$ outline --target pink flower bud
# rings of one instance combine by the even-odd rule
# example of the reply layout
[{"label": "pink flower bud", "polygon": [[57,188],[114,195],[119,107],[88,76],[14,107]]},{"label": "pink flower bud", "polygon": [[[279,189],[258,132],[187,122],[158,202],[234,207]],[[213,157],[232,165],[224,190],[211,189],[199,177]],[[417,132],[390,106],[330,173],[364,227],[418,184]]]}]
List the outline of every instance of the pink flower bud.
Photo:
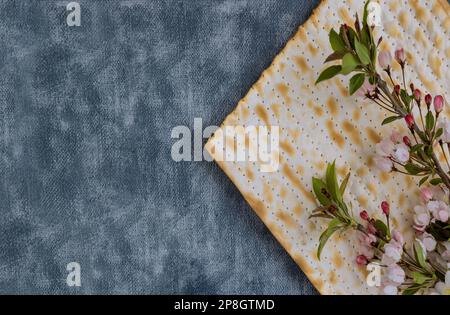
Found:
[{"label": "pink flower bud", "polygon": [[375,227],[371,222],[370,224],[368,224],[367,228],[369,233],[371,234],[375,234],[377,233],[377,229]]},{"label": "pink flower bud", "polygon": [[400,48],[395,51],[395,58],[397,62],[401,65],[403,65],[405,61],[405,56],[404,49],[402,48]]},{"label": "pink flower bud", "polygon": [[368,260],[366,256],[362,255],[358,255],[356,259],[356,263],[361,266],[366,265],[368,264]]},{"label": "pink flower bud", "polygon": [[368,220],[369,216],[367,212],[368,211],[363,210],[365,211],[361,211],[360,214],[361,219],[366,220]]},{"label": "pink flower bud", "polygon": [[411,146],[411,142],[408,136],[404,136],[403,139],[403,143],[408,146]]},{"label": "pink flower bud", "polygon": [[421,91],[419,89],[415,89],[413,93],[414,95],[415,100],[418,102],[420,102],[421,98]]},{"label": "pink flower bud", "polygon": [[427,187],[425,187],[421,189],[420,194],[421,199],[425,204],[433,198],[433,193],[431,189]]},{"label": "pink flower bud", "polygon": [[388,202],[387,201],[383,201],[381,204],[381,208],[383,212],[386,216],[388,216],[390,212],[390,206]]},{"label": "pink flower bud", "polygon": [[409,128],[412,128],[414,126],[415,122],[414,118],[412,114],[409,114],[405,116],[405,120]]},{"label": "pink flower bud", "polygon": [[380,67],[384,70],[389,69],[392,59],[391,55],[389,51],[384,51],[379,54],[378,59]]},{"label": "pink flower bud", "polygon": [[399,86],[401,85],[395,85],[394,90],[394,92],[398,95],[399,95],[401,87]]},{"label": "pink flower bud", "polygon": [[442,96],[441,95],[437,95],[434,99],[434,108],[436,112],[437,113],[443,112],[442,111],[444,107],[444,100]]},{"label": "pink flower bud", "polygon": [[432,101],[432,96],[429,94],[428,93],[425,97],[425,102],[428,107],[431,105]]}]

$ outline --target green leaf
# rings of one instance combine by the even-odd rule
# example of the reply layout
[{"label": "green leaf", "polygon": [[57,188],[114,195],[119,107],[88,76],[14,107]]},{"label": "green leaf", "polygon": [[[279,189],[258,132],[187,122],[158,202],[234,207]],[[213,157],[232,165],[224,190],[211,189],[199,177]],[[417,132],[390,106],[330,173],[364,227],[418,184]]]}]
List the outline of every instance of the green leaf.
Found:
[{"label": "green leaf", "polygon": [[412,276],[415,283],[421,285],[425,283],[426,281],[430,279],[428,276],[421,274],[423,273],[416,272],[412,272]]},{"label": "green leaf", "polygon": [[423,145],[424,144],[417,144],[413,146],[410,151],[412,153],[414,153],[422,149]]},{"label": "green leaf", "polygon": [[327,188],[334,200],[338,201],[342,201],[342,200],[337,179],[335,166],[335,162],[332,163],[327,166],[326,175],[326,182]]},{"label": "green leaf", "polygon": [[363,85],[365,79],[365,75],[362,73],[354,75],[350,80],[349,90],[351,96],[352,95]]},{"label": "green leaf", "polygon": [[428,180],[429,176],[425,176],[427,177],[423,177],[420,181],[419,184],[419,188],[420,187]]},{"label": "green leaf", "polygon": [[314,214],[309,216],[309,219],[318,218],[328,219],[332,219],[334,218],[330,215],[325,213],[321,213],[317,214]]},{"label": "green leaf", "polygon": [[439,128],[436,132],[435,137],[435,139],[437,139],[441,137],[443,133],[443,128]]},{"label": "green leaf", "polygon": [[370,2],[370,0],[367,0],[364,7],[363,16],[363,22],[362,20],[363,26],[367,24],[368,12],[368,5]]},{"label": "green leaf", "polygon": [[404,167],[407,172],[412,175],[416,175],[423,171],[424,171],[424,169],[412,163],[409,163],[404,166]]},{"label": "green leaf", "polygon": [[317,252],[317,256],[320,261],[320,259],[321,253],[325,245],[329,239],[336,231],[340,229],[339,223],[340,225],[340,223],[339,219],[335,218],[336,219],[331,220],[329,224],[327,229],[323,232],[319,239],[319,244]]},{"label": "green leaf", "polygon": [[385,237],[388,235],[388,229],[386,225],[383,221],[379,220],[376,220],[374,224],[374,226],[377,230],[379,232],[380,236]]},{"label": "green leaf", "polygon": [[344,180],[341,183],[340,187],[339,191],[340,189],[340,194],[343,195],[344,195],[349,179],[351,174],[349,173],[348,173]]},{"label": "green leaf", "polygon": [[350,73],[359,65],[359,61],[357,59],[353,54],[349,53],[348,53],[346,54],[345,54],[342,60],[342,68],[341,73],[345,75],[349,74]]},{"label": "green leaf", "polygon": [[324,183],[321,179],[313,178],[312,180],[313,186],[313,190],[317,198],[321,205],[325,206],[329,206],[331,203],[331,202],[326,195],[325,196],[322,192],[323,189],[327,189],[325,182]]},{"label": "green leaf", "polygon": [[317,84],[321,82],[332,78],[341,72],[342,68],[340,65],[334,65],[324,70],[319,76],[315,84]]},{"label": "green leaf", "polygon": [[436,186],[443,183],[442,179],[440,178],[434,178],[436,179],[432,179],[430,182],[431,185]]},{"label": "green leaf", "polygon": [[363,64],[366,65],[370,64],[371,61],[369,49],[364,45],[362,44],[357,40],[355,42],[355,49],[357,53],[358,57]]},{"label": "green leaf", "polygon": [[345,45],[343,40],[336,31],[333,30],[335,29],[332,29],[329,34],[329,39],[331,46],[334,51],[338,51],[338,52],[346,50]]},{"label": "green leaf", "polygon": [[390,116],[383,120],[382,125],[385,125],[393,122],[402,118],[401,116]]},{"label": "green leaf", "polygon": [[333,52],[333,53],[329,55],[325,61],[325,63],[337,60],[341,60],[345,54],[345,52]]},{"label": "green leaf", "polygon": [[403,295],[413,295],[417,293],[421,288],[421,286],[413,285],[403,291],[402,294]]},{"label": "green leaf", "polygon": [[434,128],[434,124],[435,120],[433,115],[431,111],[429,111],[426,116],[426,129],[428,130],[432,130]]},{"label": "green leaf", "polygon": [[412,97],[408,95],[406,91],[403,88],[400,92],[400,96],[405,106],[405,107],[409,108],[410,104],[412,100]]},{"label": "green leaf", "polygon": [[427,269],[426,258],[423,248],[420,242],[419,241],[415,241],[413,248],[414,248],[414,253],[416,261],[417,261],[422,268]]},{"label": "green leaf", "polygon": [[348,34],[349,40],[353,48],[355,46],[355,42],[358,40],[358,36],[354,29],[350,27],[348,29]]}]

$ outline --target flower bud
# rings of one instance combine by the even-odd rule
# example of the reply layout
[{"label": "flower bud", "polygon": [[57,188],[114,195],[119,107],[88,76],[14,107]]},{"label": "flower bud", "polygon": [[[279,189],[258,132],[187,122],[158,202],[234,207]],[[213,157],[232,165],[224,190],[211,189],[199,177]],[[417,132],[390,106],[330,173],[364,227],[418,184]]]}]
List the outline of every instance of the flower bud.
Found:
[{"label": "flower bud", "polygon": [[390,68],[390,65],[392,61],[392,59],[391,55],[389,51],[384,51],[379,54],[378,59],[380,67],[384,70],[386,70]]},{"label": "flower bud", "polygon": [[375,227],[372,223],[369,223],[367,227],[369,233],[371,234],[375,234],[377,233],[377,229]]},{"label": "flower bud", "polygon": [[409,114],[405,116],[405,120],[409,128],[412,128],[414,126],[415,122],[414,118],[412,114]]},{"label": "flower bud", "polygon": [[361,266],[366,265],[368,264],[368,260],[366,256],[362,255],[358,255],[356,259],[356,263]]},{"label": "flower bud", "polygon": [[437,113],[443,112],[442,111],[444,107],[444,100],[442,96],[441,95],[437,95],[434,99],[434,108],[436,112]]},{"label": "flower bud", "polygon": [[429,94],[428,93],[425,97],[425,102],[428,107],[431,105],[432,101],[432,96]]},{"label": "flower bud", "polygon": [[403,139],[403,143],[409,147],[411,146],[411,142],[408,136],[404,136]]},{"label": "flower bud", "polygon": [[400,85],[395,85],[394,87],[394,91],[398,96],[400,93],[400,89],[401,89]]},{"label": "flower bud", "polygon": [[363,210],[365,211],[361,211],[360,214],[361,219],[366,220],[368,220],[369,216],[367,212],[368,211]]},{"label": "flower bud", "polygon": [[414,89],[414,92],[413,92],[415,100],[418,102],[420,102],[421,98],[421,91],[418,89]]},{"label": "flower bud", "polygon": [[395,58],[398,63],[403,66],[403,65],[405,61],[405,56],[404,49],[402,48],[400,48],[395,51]]},{"label": "flower bud", "polygon": [[387,201],[383,201],[381,204],[381,208],[383,212],[386,216],[388,216],[390,212],[390,206],[388,202]]}]

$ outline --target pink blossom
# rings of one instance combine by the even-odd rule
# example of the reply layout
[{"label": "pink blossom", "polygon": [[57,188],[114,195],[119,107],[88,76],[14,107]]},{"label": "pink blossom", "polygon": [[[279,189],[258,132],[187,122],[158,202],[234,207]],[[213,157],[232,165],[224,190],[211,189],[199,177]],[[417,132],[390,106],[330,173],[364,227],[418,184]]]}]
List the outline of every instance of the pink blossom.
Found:
[{"label": "pink blossom", "polygon": [[402,48],[398,48],[395,52],[395,58],[396,60],[399,64],[403,65],[405,61],[405,56],[404,49]]},{"label": "pink blossom", "polygon": [[422,201],[422,202],[426,203],[432,199],[433,198],[433,194],[432,190],[428,187],[425,187],[421,189],[420,193],[420,197]]},{"label": "pink blossom", "polygon": [[382,256],[382,264],[390,266],[391,265],[395,264],[400,261],[403,251],[402,247],[396,242],[392,241],[390,242],[384,246],[384,253]]},{"label": "pink blossom", "polygon": [[390,139],[394,144],[396,144],[401,143],[403,139],[402,138],[401,134],[399,133],[397,129],[394,128],[391,134]]},{"label": "pink blossom", "polygon": [[360,253],[369,259],[372,259],[374,256],[375,255],[374,250],[371,246],[367,246],[363,245],[360,249]]},{"label": "pink blossom", "polygon": [[397,295],[398,293],[398,288],[395,286],[391,284],[386,286],[383,289],[383,293],[386,295]]},{"label": "pink blossom", "polygon": [[395,145],[391,140],[390,138],[385,138],[379,143],[375,146],[377,154],[384,157],[389,157],[394,153]]},{"label": "pink blossom", "polygon": [[364,239],[365,244],[368,246],[372,245],[372,244],[376,243],[377,239],[375,235],[371,234],[367,235],[366,235]]},{"label": "pink blossom", "polygon": [[433,186],[429,188],[433,191],[433,198],[434,200],[438,200],[447,201],[449,192],[447,188],[448,187],[437,186]]},{"label": "pink blossom", "polygon": [[381,171],[385,172],[389,172],[392,170],[393,166],[393,162],[388,158],[380,156],[375,156],[373,159],[374,162],[377,168]]},{"label": "pink blossom", "polygon": [[405,244],[404,243],[404,238],[402,234],[397,230],[393,230],[391,233],[392,237],[395,241],[396,242],[401,245]]},{"label": "pink blossom", "polygon": [[409,147],[407,146],[403,143],[396,145],[394,151],[393,156],[395,159],[396,160],[401,163],[405,163],[408,162],[410,157],[409,152]]},{"label": "pink blossom", "polygon": [[391,55],[389,51],[384,51],[379,54],[378,59],[380,67],[384,70],[388,69],[390,67],[392,60],[392,59]]},{"label": "pink blossom", "polygon": [[433,251],[436,247],[437,243],[433,236],[431,234],[424,232],[420,237],[420,239],[422,242],[427,251],[429,252]]},{"label": "pink blossom", "polygon": [[414,207],[414,213],[415,211],[414,218],[414,228],[419,231],[424,231],[427,226],[429,225],[431,218],[429,211],[423,206],[418,205]]},{"label": "pink blossom", "polygon": [[372,93],[375,89],[375,85],[370,84],[369,81],[365,80],[364,84],[361,87],[356,93],[356,95],[360,97],[364,97]]},{"label": "pink blossom", "polygon": [[403,269],[399,266],[396,264],[392,265],[387,268],[387,279],[388,279],[392,282],[399,285],[403,283],[405,280],[405,273]]},{"label": "pink blossom", "polygon": [[445,202],[441,201],[430,201],[427,205],[428,210],[431,212],[434,218],[435,219],[442,222],[447,222],[449,218],[450,213],[449,215],[450,209],[449,207]]}]

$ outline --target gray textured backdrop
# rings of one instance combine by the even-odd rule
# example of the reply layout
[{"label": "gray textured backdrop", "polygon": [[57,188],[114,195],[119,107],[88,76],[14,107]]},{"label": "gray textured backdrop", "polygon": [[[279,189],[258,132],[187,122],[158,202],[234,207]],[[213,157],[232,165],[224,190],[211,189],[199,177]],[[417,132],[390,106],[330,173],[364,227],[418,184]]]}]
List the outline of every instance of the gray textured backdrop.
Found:
[{"label": "gray textured backdrop", "polygon": [[[194,117],[202,117],[205,125],[220,124],[298,28],[308,17],[319,1],[299,0],[249,0],[199,1],[154,0],[150,1],[81,1],[81,27],[67,27],[64,1],[0,1],[0,293],[187,293],[310,294],[316,292],[305,277],[248,206],[234,186],[214,163],[176,163],[171,160],[171,129],[178,124],[192,127]],[[82,288],[75,289],[66,287],[66,263],[78,261],[82,268]]]}]

